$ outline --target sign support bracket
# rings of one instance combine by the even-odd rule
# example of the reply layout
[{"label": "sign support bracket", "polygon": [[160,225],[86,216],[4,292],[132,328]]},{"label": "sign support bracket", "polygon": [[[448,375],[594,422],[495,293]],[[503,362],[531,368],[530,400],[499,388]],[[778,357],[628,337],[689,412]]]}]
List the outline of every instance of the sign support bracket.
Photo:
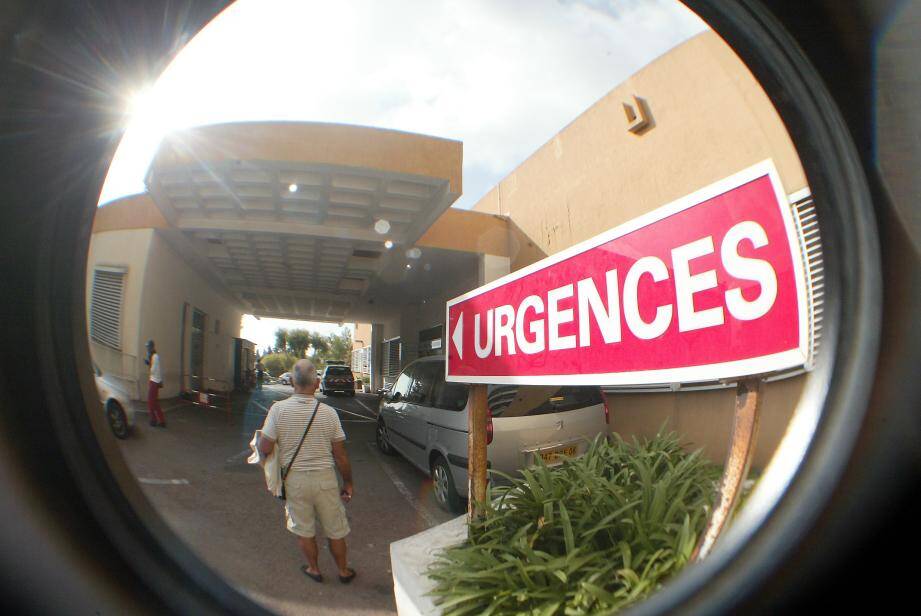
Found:
[{"label": "sign support bracket", "polygon": [[738,502],[742,485],[748,473],[753,455],[760,421],[760,412],[763,396],[763,376],[756,376],[739,380],[736,391],[735,410],[729,449],[714,507],[706,526],[691,557],[692,561],[702,560],[707,556],[729,520]]},{"label": "sign support bracket", "polygon": [[488,403],[487,398],[487,386],[483,384],[477,384],[470,387],[470,401],[468,421],[468,523],[482,515],[482,506],[486,498],[487,476],[487,436],[486,432]]}]

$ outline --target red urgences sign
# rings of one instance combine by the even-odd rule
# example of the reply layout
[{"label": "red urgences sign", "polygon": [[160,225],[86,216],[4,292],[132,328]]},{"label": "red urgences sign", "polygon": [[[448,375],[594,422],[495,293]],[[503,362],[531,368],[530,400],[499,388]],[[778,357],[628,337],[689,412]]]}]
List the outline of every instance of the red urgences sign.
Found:
[{"label": "red urgences sign", "polygon": [[772,161],[768,160],[566,250],[447,302],[448,345],[447,380],[460,382],[541,384],[649,384],[725,379],[804,366],[807,356],[806,290],[800,249],[792,215]]}]

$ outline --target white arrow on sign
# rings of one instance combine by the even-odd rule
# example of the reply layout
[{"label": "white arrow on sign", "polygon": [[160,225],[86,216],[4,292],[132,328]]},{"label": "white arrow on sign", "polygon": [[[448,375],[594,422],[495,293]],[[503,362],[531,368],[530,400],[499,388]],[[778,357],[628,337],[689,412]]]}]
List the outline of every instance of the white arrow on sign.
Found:
[{"label": "white arrow on sign", "polygon": [[462,312],[459,318],[455,329],[452,335],[452,340],[457,350],[459,358],[463,359],[462,343],[463,339],[463,318],[464,314]]}]

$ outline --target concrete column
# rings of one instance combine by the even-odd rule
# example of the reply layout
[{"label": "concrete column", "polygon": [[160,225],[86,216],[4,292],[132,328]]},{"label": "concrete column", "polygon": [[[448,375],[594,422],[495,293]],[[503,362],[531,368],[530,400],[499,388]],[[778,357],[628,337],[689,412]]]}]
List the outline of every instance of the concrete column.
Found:
[{"label": "concrete column", "polygon": [[497,279],[509,273],[510,273],[510,258],[488,254],[480,254],[478,264],[478,287]]},{"label": "concrete column", "polygon": [[371,328],[371,339],[370,343],[371,349],[371,357],[370,380],[371,391],[374,392],[383,387],[382,367],[383,363],[382,351],[383,333],[384,328],[383,324],[376,323],[372,323]]}]

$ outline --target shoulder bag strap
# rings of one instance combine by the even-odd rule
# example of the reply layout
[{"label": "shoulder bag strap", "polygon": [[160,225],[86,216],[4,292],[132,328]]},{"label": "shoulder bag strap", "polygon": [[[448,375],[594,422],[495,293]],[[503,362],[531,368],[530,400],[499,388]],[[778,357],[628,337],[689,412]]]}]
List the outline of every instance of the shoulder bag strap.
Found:
[{"label": "shoulder bag strap", "polygon": [[284,481],[292,466],[310,429],[318,411],[319,401],[317,401],[315,407],[314,412],[301,438],[298,446],[290,462],[281,474],[282,481]]}]

